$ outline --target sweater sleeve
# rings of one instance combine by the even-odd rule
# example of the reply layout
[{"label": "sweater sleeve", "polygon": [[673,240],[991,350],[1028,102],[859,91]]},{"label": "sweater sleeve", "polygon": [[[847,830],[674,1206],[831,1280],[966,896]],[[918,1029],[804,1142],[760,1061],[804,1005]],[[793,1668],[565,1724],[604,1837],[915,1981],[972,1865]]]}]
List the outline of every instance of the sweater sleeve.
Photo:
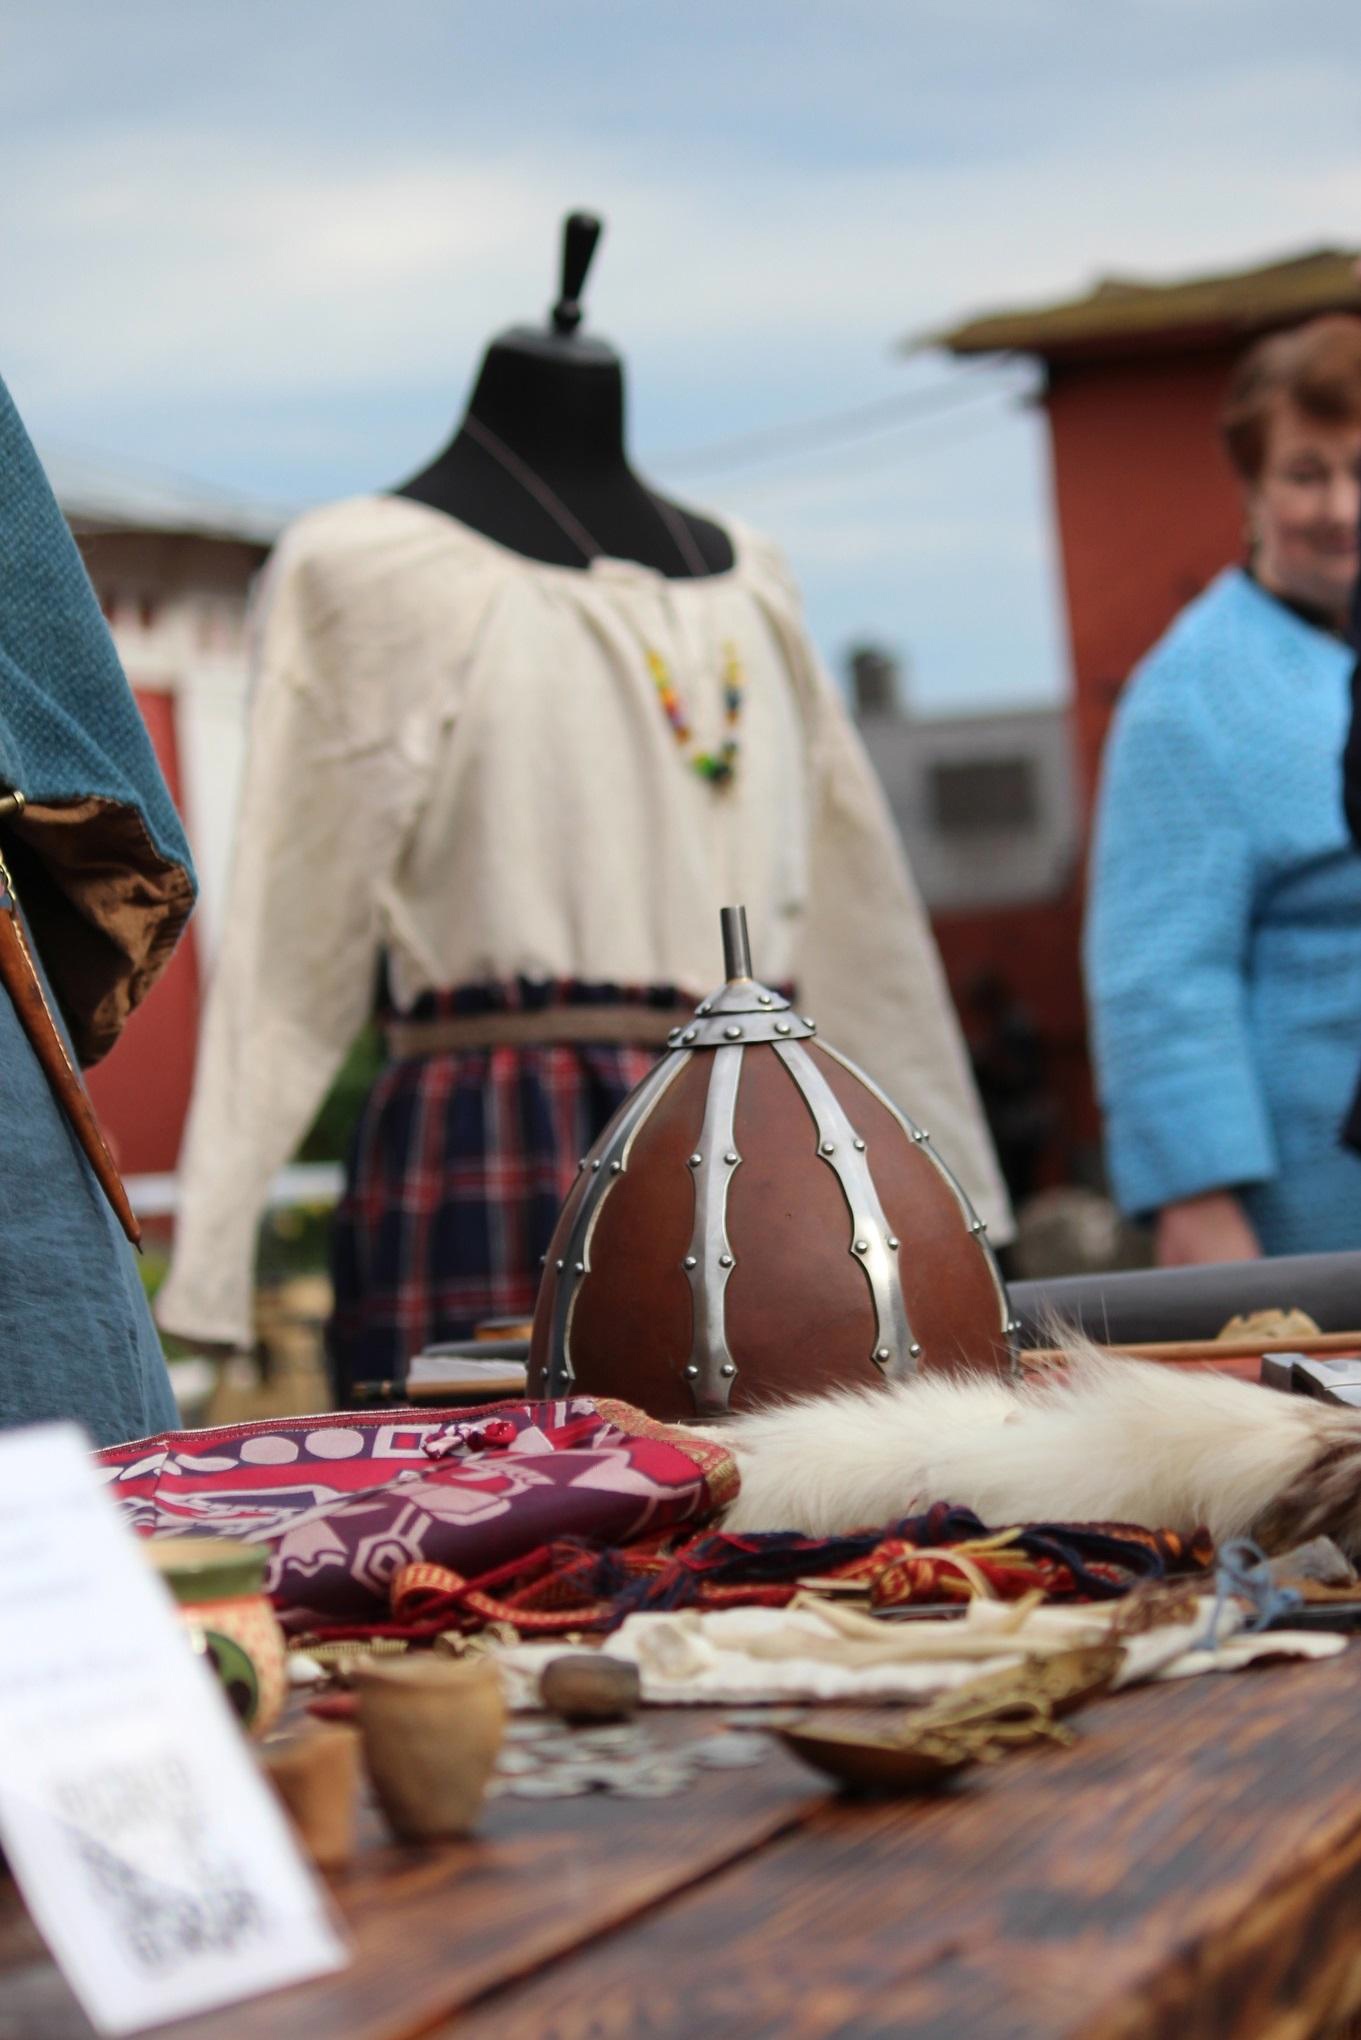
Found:
[{"label": "sweater sleeve", "polygon": [[396,862],[416,795],[418,753],[382,672],[367,695],[344,655],[343,635],[323,589],[313,584],[307,561],[290,561],[286,541],[270,570],[261,619],[247,759],[223,938],[206,1001],[192,1103],[179,1172],[180,1201],[173,1266],[156,1303],[160,1324],[173,1335],[243,1346],[250,1344],[256,1230],[271,1179],[296,1150],[371,1008],[381,936],[381,891]]},{"label": "sweater sleeve", "polygon": [[1005,1244],[1014,1231],[1009,1201],[977,1094],[961,1032],[932,932],[878,779],[830,679],[814,671],[813,816],[808,906],[801,949],[800,994],[833,1043],[866,1071],[901,1109],[931,1132],[935,1147],[956,1175],[995,1244]]},{"label": "sweater sleeve", "polygon": [[1107,747],[1093,846],[1084,965],[1112,1188],[1122,1209],[1140,1216],[1192,1195],[1264,1181],[1276,1172],[1274,1141],[1248,1029],[1247,972],[1254,889],[1253,861],[1241,787],[1234,783],[1193,675],[1149,671],[1132,685]]}]

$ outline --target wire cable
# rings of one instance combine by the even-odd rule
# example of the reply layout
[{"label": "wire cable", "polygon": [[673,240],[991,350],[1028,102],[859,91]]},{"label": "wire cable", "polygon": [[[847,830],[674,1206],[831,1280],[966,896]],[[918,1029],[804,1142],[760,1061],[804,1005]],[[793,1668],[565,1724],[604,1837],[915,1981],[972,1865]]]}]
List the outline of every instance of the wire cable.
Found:
[{"label": "wire cable", "polygon": [[1031,376],[1003,381],[993,374],[986,383],[969,377],[811,418],[719,440],[703,446],[652,455],[647,465],[671,473],[718,472],[832,447],[867,437],[877,437],[1000,394],[1012,397],[1033,395],[1037,385]]}]

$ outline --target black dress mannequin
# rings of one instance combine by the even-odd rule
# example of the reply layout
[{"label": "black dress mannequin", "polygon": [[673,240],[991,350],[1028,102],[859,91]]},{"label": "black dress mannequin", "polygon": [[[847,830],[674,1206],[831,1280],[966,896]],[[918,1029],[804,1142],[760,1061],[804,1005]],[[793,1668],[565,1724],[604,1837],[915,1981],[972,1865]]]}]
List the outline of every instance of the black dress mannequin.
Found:
[{"label": "black dress mannequin", "polygon": [[487,350],[462,426],[441,454],[394,492],[435,508],[528,558],[566,567],[586,567],[592,547],[609,556],[637,560],[674,579],[724,572],[733,564],[733,545],[720,527],[656,496],[630,468],[625,445],[623,367],[608,343],[579,336],[580,296],[602,226],[591,215],[573,214],[564,223],[562,295],[545,330],[517,326],[495,338]]}]

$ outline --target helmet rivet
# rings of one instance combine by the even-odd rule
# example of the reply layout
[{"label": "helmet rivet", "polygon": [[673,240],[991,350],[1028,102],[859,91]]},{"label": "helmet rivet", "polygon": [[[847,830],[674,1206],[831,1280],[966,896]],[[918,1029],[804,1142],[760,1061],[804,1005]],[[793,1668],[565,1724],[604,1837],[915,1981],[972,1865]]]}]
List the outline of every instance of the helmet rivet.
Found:
[{"label": "helmet rivet", "polygon": [[616,1175],[622,1173],[624,1164],[620,1161],[616,1160],[611,1163],[610,1168],[611,1174]]},{"label": "helmet rivet", "polygon": [[853,1143],[854,1147],[857,1152],[864,1152],[866,1147],[865,1141],[861,1138],[856,1138]]},{"label": "helmet rivet", "polygon": [[864,1240],[856,1240],[854,1244],[854,1250],[858,1253],[862,1254],[868,1252],[868,1242]]},{"label": "helmet rivet", "polygon": [[740,1158],[736,1151],[730,1150],[725,1153],[724,1158],[725,1163],[731,1166],[737,1164]]},{"label": "helmet rivet", "polygon": [[986,1231],[986,1222],[979,1220],[975,1220],[970,1227],[971,1233],[975,1235],[980,1235]]},{"label": "helmet rivet", "polygon": [[702,1154],[697,1151],[688,1158],[688,1166],[692,1168],[696,1168],[700,1166],[702,1162]]},{"label": "helmet rivet", "polygon": [[574,1272],[579,1276],[585,1274],[585,1264],[581,1261],[574,1262]]},{"label": "helmet rivet", "polygon": [[726,1362],[722,1364],[720,1371],[723,1377],[727,1378],[731,1378],[735,1375],[736,1371],[735,1365],[731,1362]]},{"label": "helmet rivet", "polygon": [[889,1235],[887,1239],[887,1246],[892,1250],[897,1250],[900,1244],[897,1236]]},{"label": "helmet rivet", "polygon": [[724,1029],[725,1038],[729,1040],[738,1040],[742,1038],[743,1030],[739,1027],[735,1025],[730,1025]]},{"label": "helmet rivet", "polygon": [[555,1264],[557,1272],[562,1272],[565,1267],[565,1261],[560,1258],[556,1260]]},{"label": "helmet rivet", "polygon": [[603,1164],[600,1159],[596,1159],[592,1164],[592,1172],[598,1172]]},{"label": "helmet rivet", "polygon": [[697,1011],[698,1016],[703,1017],[708,1015],[710,1011],[710,1003],[707,1001],[698,1006]]},{"label": "helmet rivet", "polygon": [[699,1368],[695,1365],[691,1364],[686,1366],[684,1372],[687,1379],[693,1380],[698,1378],[699,1374]]},{"label": "helmet rivet", "polygon": [[683,1044],[687,1044],[693,1041],[697,1035],[697,1029],[691,1027],[685,1032],[681,1038]]},{"label": "helmet rivet", "polygon": [[734,1257],[729,1253],[721,1253],[718,1258],[720,1267],[729,1268],[734,1265]]},{"label": "helmet rivet", "polygon": [[876,1361],[883,1363],[888,1361],[891,1357],[889,1347],[882,1346],[876,1349],[874,1357]]},{"label": "helmet rivet", "polygon": [[769,994],[761,994],[758,1000],[758,1004],[764,1008],[770,1008],[773,1004],[773,997]]},{"label": "helmet rivet", "polygon": [[829,1155],[835,1152],[835,1144],[830,1140],[826,1140],[821,1145],[820,1151],[825,1155]]},{"label": "helmet rivet", "polygon": [[791,1031],[790,1023],[783,1021],[776,1022],[776,1031],[780,1036],[788,1035]]},{"label": "helmet rivet", "polygon": [[683,1267],[688,1270],[694,1269],[697,1264],[697,1258],[693,1255],[688,1255],[684,1258]]},{"label": "helmet rivet", "polygon": [[922,1350],[921,1344],[914,1341],[909,1345],[909,1355],[914,1359],[920,1357]]}]

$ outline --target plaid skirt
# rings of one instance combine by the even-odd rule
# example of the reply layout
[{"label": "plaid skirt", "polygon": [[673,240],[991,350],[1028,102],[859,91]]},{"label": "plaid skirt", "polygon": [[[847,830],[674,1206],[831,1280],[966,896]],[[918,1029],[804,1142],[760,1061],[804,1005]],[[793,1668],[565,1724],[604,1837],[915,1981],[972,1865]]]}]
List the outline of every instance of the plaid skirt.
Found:
[{"label": "plaid skirt", "polygon": [[[345,1189],[332,1225],[331,1254],[335,1304],[328,1341],[336,1392],[343,1405],[361,1389],[402,1382],[408,1360],[430,1342],[467,1337],[481,1319],[532,1313],[544,1253],[582,1156],[657,1058],[658,1049],[619,1043],[509,1046],[406,1057],[387,1064],[369,1094],[352,1137]],[[402,1019],[418,1021],[580,1004],[620,1006],[622,1036],[629,1030],[622,1009],[644,1005],[689,1016],[694,1006],[669,986],[642,988],[522,981],[426,994]]]}]

